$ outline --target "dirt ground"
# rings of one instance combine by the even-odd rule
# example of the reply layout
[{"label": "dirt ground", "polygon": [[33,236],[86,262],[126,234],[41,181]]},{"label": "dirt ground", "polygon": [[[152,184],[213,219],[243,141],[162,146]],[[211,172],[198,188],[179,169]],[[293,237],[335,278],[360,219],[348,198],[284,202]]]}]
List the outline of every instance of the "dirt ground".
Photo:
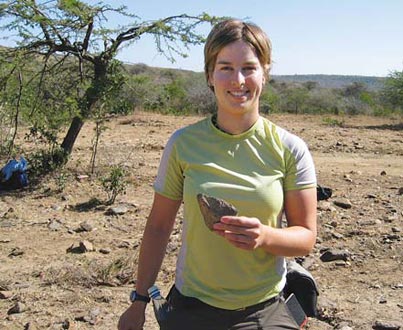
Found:
[{"label": "dirt ground", "polygon": [[[134,284],[135,266],[144,226],[152,200],[152,186],[161,154],[168,137],[175,129],[200,119],[200,117],[179,117],[140,113],[131,116],[110,119],[106,124],[107,128],[102,135],[97,156],[96,175],[89,174],[92,139],[94,135],[94,124],[87,123],[80,134],[71,159],[63,171],[50,175],[37,186],[20,191],[0,193],[0,329],[87,329],[108,330],[115,329],[119,316],[129,304],[128,295]],[[403,120],[365,117],[344,117],[331,120],[310,116],[272,115],[271,120],[302,137],[308,144],[315,160],[319,184],[333,189],[333,196],[318,206],[318,239],[314,251],[303,260],[318,282],[320,318],[310,320],[308,329],[403,329],[403,309],[402,226],[403,210]],[[128,185],[126,194],[118,196],[113,210],[101,203],[107,198],[98,178],[107,173],[111,165],[118,165],[128,170]],[[176,254],[178,250],[181,216],[180,212],[158,280],[164,294],[172,283]],[[328,262],[322,261],[320,257],[326,248],[341,250],[347,258]],[[148,306],[145,330],[157,329],[151,310]],[[24,147],[27,151],[35,146],[27,140]],[[78,245],[84,241],[82,252]]]}]

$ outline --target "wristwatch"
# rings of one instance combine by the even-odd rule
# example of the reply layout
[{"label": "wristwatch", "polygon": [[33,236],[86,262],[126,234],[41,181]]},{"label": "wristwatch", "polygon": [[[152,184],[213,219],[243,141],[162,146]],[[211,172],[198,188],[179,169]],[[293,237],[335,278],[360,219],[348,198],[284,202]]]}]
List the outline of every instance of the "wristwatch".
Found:
[{"label": "wristwatch", "polygon": [[133,290],[130,294],[130,301],[132,302],[136,301],[140,301],[144,302],[149,303],[151,299],[149,298],[151,297],[147,296],[141,295],[136,292],[136,290]]}]

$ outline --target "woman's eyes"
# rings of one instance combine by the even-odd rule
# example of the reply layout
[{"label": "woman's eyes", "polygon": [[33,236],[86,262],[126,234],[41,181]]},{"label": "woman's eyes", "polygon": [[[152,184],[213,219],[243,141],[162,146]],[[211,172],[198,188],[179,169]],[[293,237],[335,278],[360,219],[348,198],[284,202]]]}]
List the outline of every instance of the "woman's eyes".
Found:
[{"label": "woman's eyes", "polygon": [[221,70],[224,71],[228,71],[232,70],[232,68],[228,66],[225,66],[221,67]]},{"label": "woman's eyes", "polygon": [[[242,68],[242,71],[249,72],[257,70],[258,69],[254,66],[247,66]],[[219,69],[222,71],[230,71],[234,70],[233,67],[228,66],[224,66]]]},{"label": "woman's eyes", "polygon": [[242,70],[249,71],[255,71],[257,68],[253,66],[249,66],[247,67],[246,67]]}]

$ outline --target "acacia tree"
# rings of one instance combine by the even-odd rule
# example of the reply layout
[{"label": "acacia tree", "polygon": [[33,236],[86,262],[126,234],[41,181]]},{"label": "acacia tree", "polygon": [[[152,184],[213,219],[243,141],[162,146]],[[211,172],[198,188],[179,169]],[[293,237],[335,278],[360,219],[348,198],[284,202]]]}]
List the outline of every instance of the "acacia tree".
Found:
[{"label": "acacia tree", "polygon": [[[142,21],[135,15],[127,12],[126,6],[116,8],[102,2],[92,5],[79,0],[0,0],[0,18],[5,23],[0,27],[4,33],[15,34],[18,40],[16,47],[6,49],[10,58],[16,50],[24,57],[30,57],[34,54],[41,64],[38,68],[39,91],[47,77],[54,77],[73,66],[71,81],[75,81],[76,92],[74,96],[77,108],[72,119],[68,130],[60,146],[67,155],[71,153],[75,142],[86,119],[91,117],[99,103],[105,100],[119,88],[121,82],[117,73],[119,66],[115,58],[119,50],[123,47],[147,34],[154,36],[155,40],[156,50],[173,61],[176,56],[186,56],[186,51],[190,45],[200,44],[205,41],[203,35],[198,32],[198,25],[205,23],[214,23],[219,19],[204,13],[198,16],[191,16],[186,14],[176,15],[153,21]],[[107,28],[108,16],[112,14],[117,14],[129,19],[132,23],[114,28]]]},{"label": "acacia tree", "polygon": [[394,71],[389,74],[386,80],[382,93],[387,102],[389,103],[396,109],[403,113],[403,71]]}]

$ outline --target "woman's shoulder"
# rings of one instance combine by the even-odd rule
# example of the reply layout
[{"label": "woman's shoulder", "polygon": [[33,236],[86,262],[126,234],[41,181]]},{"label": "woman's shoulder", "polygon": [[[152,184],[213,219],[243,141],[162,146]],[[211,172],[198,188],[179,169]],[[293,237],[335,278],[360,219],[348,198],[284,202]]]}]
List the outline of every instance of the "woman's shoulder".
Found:
[{"label": "woman's shoulder", "polygon": [[196,122],[183,127],[179,128],[173,132],[169,139],[171,143],[179,139],[180,138],[185,138],[190,135],[188,134],[195,135],[193,134],[200,132],[198,133],[206,132],[208,128],[211,121],[211,116],[209,116],[196,121]]},{"label": "woman's shoulder", "polygon": [[290,150],[301,147],[305,148],[306,144],[304,140],[296,134],[291,132],[285,128],[274,123],[267,118],[263,117],[264,126],[270,133],[277,140],[285,147]]}]

